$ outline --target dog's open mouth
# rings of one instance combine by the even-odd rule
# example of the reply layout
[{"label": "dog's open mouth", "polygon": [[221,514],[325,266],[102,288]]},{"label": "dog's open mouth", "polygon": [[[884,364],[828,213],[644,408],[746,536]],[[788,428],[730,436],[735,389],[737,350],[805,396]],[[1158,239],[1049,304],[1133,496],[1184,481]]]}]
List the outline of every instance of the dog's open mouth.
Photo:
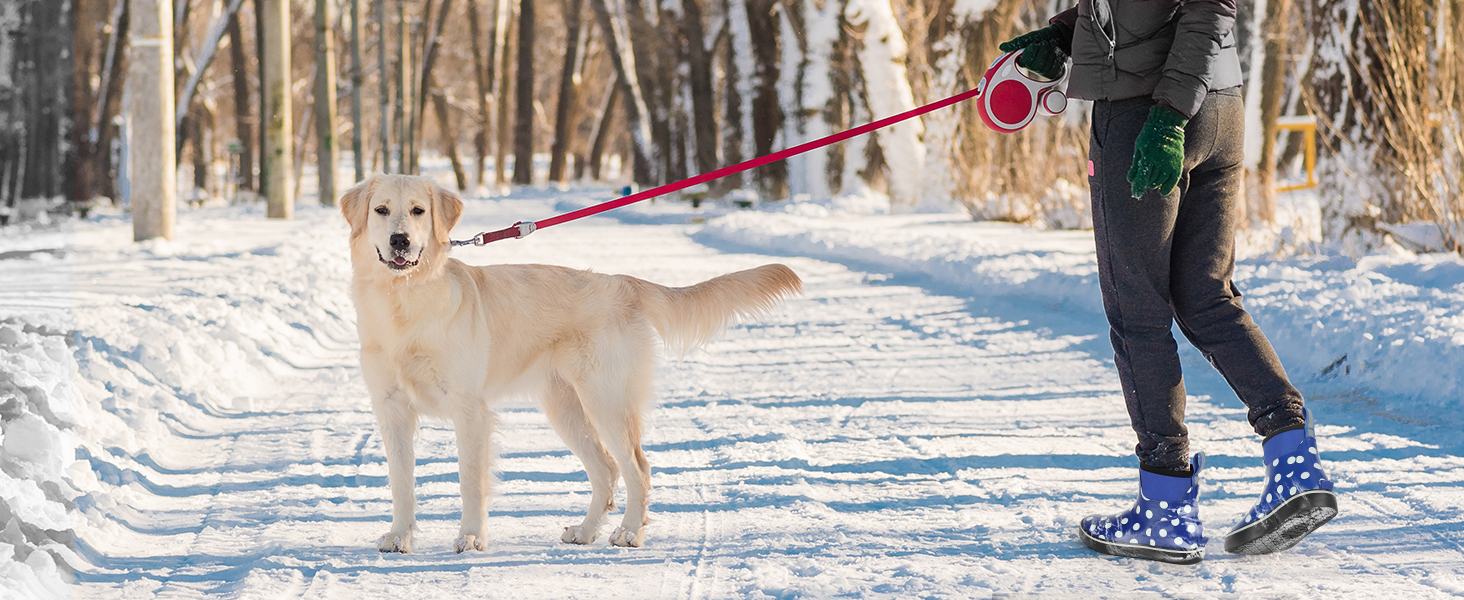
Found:
[{"label": "dog's open mouth", "polygon": [[377,251],[379,261],[386,265],[389,268],[395,270],[405,270],[417,266],[419,260],[407,260],[405,253],[394,252],[390,260],[382,256],[379,248]]}]

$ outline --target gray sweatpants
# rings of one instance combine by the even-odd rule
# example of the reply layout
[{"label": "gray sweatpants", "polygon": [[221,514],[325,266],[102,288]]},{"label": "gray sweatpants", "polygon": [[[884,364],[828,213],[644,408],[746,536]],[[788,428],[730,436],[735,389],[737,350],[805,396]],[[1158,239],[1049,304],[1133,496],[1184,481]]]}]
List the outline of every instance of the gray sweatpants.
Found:
[{"label": "gray sweatpants", "polygon": [[1186,128],[1184,172],[1175,191],[1165,196],[1152,189],[1142,199],[1133,199],[1127,178],[1137,137],[1154,102],[1148,97],[1095,103],[1090,141],[1090,182],[1101,290],[1123,392],[1138,442],[1136,452],[1143,467],[1160,470],[1186,470],[1188,463],[1188,443],[1184,417],[1186,394],[1171,325],[1176,320],[1181,331],[1210,361],[1248,408],[1248,419],[1258,434],[1265,436],[1302,425],[1302,396],[1290,383],[1270,343],[1242,307],[1240,293],[1231,280],[1234,268],[1234,233],[1243,196],[1243,102],[1239,87],[1210,93]]}]

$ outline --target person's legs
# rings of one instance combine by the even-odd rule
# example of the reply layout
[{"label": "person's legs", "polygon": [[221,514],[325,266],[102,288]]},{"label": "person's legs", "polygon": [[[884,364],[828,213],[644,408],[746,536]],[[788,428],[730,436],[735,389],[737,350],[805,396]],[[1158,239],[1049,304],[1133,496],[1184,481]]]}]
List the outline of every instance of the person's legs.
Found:
[{"label": "person's legs", "polygon": [[1188,172],[1188,188],[1180,201],[1170,258],[1170,293],[1176,318],[1184,334],[1225,378],[1248,409],[1249,420],[1257,433],[1266,437],[1285,430],[1303,426],[1303,399],[1290,383],[1269,341],[1242,307],[1241,295],[1232,282],[1234,266],[1234,236],[1244,185],[1243,141],[1244,105],[1238,89],[1211,93],[1200,113],[1189,123],[1186,134],[1214,142],[1213,150]]},{"label": "person's legs", "polygon": [[1137,136],[1147,118],[1152,101],[1146,98],[1095,103],[1090,149],[1092,165],[1090,182],[1100,285],[1119,377],[1133,428],[1139,439],[1135,450],[1143,467],[1180,476],[1189,469],[1187,431],[1183,423],[1185,394],[1176,343],[1171,332],[1173,313],[1171,306],[1171,246],[1175,238],[1174,228],[1185,181],[1167,197],[1152,191],[1141,199],[1132,198],[1127,177]]}]

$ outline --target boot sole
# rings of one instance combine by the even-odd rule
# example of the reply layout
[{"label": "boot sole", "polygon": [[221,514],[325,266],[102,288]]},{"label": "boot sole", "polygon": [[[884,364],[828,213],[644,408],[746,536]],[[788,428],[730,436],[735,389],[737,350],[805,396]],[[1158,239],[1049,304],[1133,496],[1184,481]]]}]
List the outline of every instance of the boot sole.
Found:
[{"label": "boot sole", "polygon": [[1204,552],[1202,547],[1187,551],[1173,550],[1105,541],[1091,536],[1079,526],[1078,531],[1081,540],[1086,547],[1100,553],[1114,556],[1143,559],[1174,564],[1196,564],[1202,560]]},{"label": "boot sole", "polygon": [[1225,540],[1225,551],[1245,555],[1257,555],[1273,553],[1291,548],[1308,535],[1338,515],[1336,495],[1331,491],[1315,490],[1298,495],[1288,500],[1266,517],[1230,534]]}]

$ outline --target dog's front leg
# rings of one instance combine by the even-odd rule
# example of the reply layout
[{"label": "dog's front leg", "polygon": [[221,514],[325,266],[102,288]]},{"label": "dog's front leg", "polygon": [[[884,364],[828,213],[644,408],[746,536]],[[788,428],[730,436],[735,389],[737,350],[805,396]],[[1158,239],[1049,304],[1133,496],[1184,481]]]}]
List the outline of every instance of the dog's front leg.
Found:
[{"label": "dog's front leg", "polygon": [[398,391],[372,404],[382,439],[388,467],[388,477],[392,498],[391,530],[378,541],[378,549],[383,552],[411,552],[413,534],[415,527],[414,458],[414,443],[417,426],[417,414]]},{"label": "dog's front leg", "polygon": [[460,532],[455,544],[455,550],[460,553],[469,550],[484,550],[486,541],[485,521],[488,498],[491,492],[492,477],[491,472],[492,451],[490,437],[495,425],[494,415],[480,406],[468,406],[469,414],[458,415],[454,420],[455,432],[459,458],[460,484],[463,505]]}]

